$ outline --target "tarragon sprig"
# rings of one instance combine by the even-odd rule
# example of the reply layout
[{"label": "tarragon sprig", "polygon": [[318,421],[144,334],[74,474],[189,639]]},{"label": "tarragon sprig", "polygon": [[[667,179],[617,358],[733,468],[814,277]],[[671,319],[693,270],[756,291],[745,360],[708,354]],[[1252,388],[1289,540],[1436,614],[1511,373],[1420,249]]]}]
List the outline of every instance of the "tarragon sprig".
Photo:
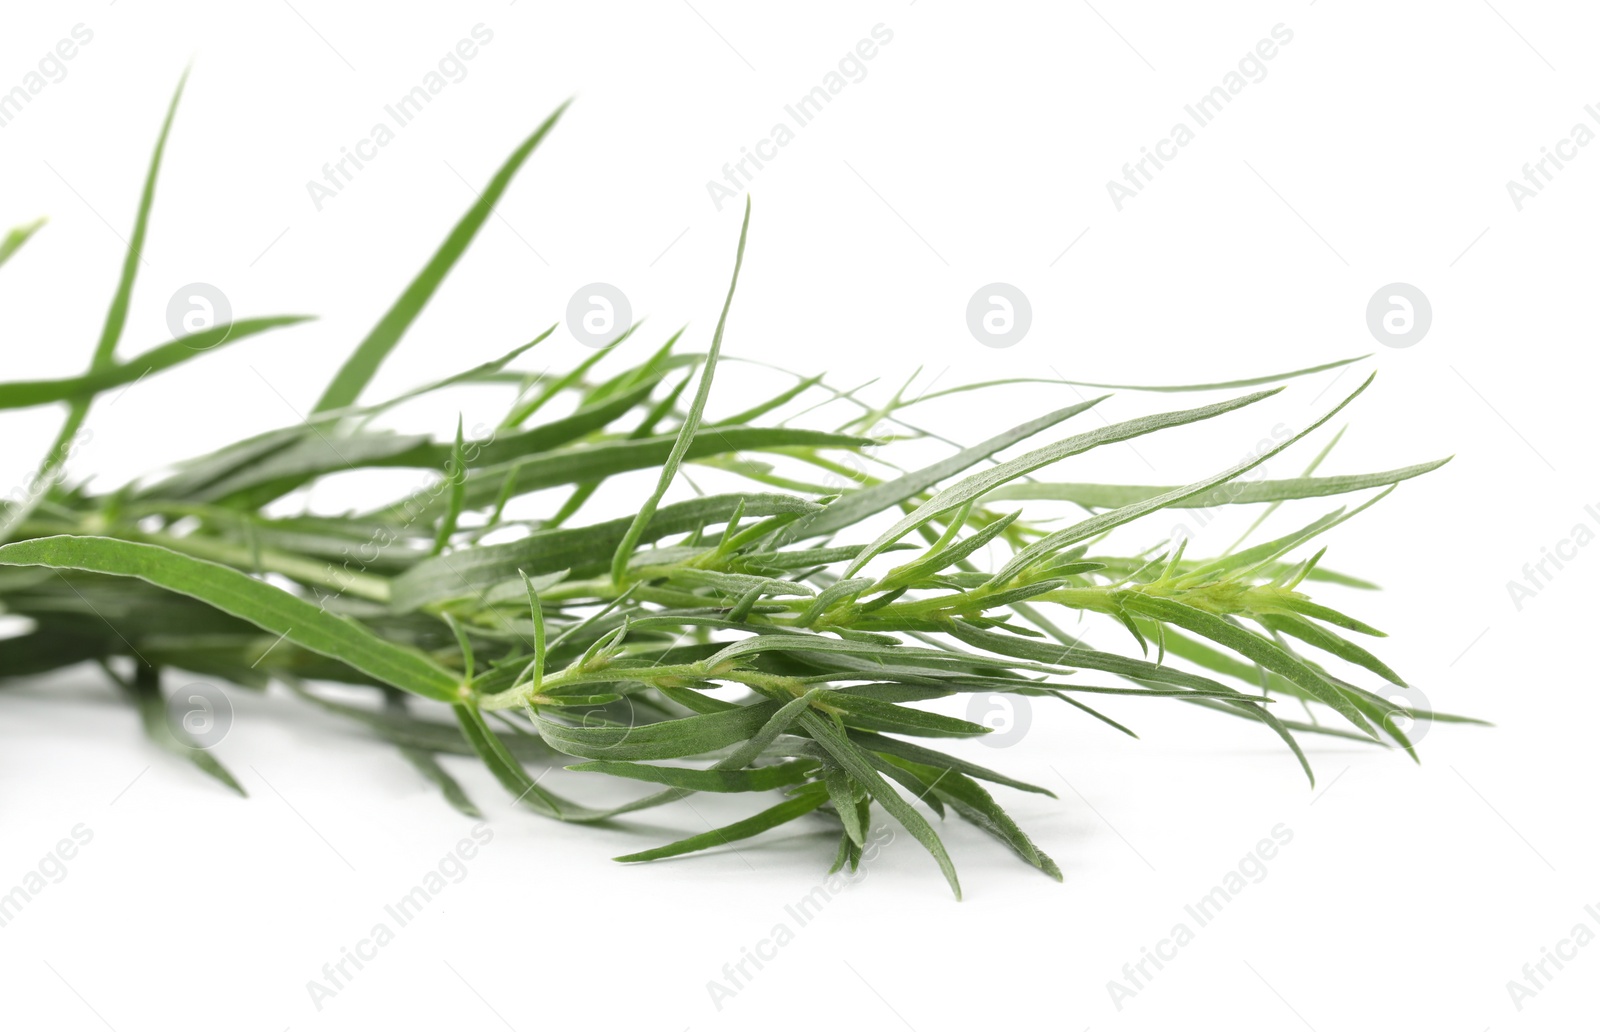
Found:
[{"label": "tarragon sprig", "polygon": [[[362,401],[373,378],[561,114],[559,110],[523,141],[323,392],[310,420],[221,447],[151,480],[104,492],[68,478],[62,449],[51,449],[31,490],[0,514],[0,606],[31,621],[30,631],[0,641],[0,672],[17,679],[92,659],[114,677],[158,742],[242,793],[218,757],[160,721],[163,671],[184,670],[256,690],[276,684],[388,741],[460,811],[478,810],[439,756],[475,755],[521,806],[555,819],[595,824],[701,792],[775,794],[782,797],[729,826],[617,858],[631,863],[716,847],[801,819],[830,821],[841,836],[833,868],[861,863],[868,824],[880,809],[927,849],[959,896],[957,873],[933,823],[953,811],[1053,878],[1061,873],[984,787],[1051,793],[924,743],[978,737],[992,729],[926,704],[976,691],[1048,698],[1128,732],[1085,700],[1098,696],[1168,698],[1258,722],[1282,739],[1312,776],[1298,733],[1332,734],[1413,748],[1397,717],[1453,718],[1397,704],[1381,687],[1405,682],[1356,638],[1380,632],[1312,598],[1310,587],[1369,585],[1299,554],[1331,529],[1441,461],[1358,475],[1314,476],[1326,451],[1298,479],[1239,480],[1322,427],[1368,389],[1372,378],[1272,449],[1179,486],[1044,482],[1033,477],[1106,445],[1195,426],[1263,402],[1292,380],[1359,360],[1219,383],[1115,390],[1253,390],[1214,402],[1056,434],[1104,398],[1078,401],[915,469],[896,464],[899,438],[946,439],[909,422],[904,388],[881,403],[812,375],[721,420],[707,414],[751,221],[747,203],[727,298],[706,353],[682,351],[682,330],[637,363],[613,372],[637,327],[564,374],[535,379],[516,365],[551,329],[488,362],[378,403]],[[299,317],[246,318],[118,360],[116,356],[173,111],[168,112],[150,165],[121,278],[88,371],[77,378],[0,384],[0,409],[65,404],[70,438],[100,394],[263,332],[291,326]],[[1176,540],[1132,555],[1111,549],[1109,533],[1159,511],[1195,505],[1267,504],[1363,492],[1374,496],[1282,536],[1201,559]],[[417,396],[470,387],[511,392],[492,440],[467,441],[459,419],[442,438],[377,428]],[[331,473],[397,467],[436,471],[436,485],[344,515],[290,514],[287,502]],[[569,765],[572,791],[597,774],[654,787],[628,804],[595,808],[561,795],[526,765]],[[656,484],[630,516],[585,521],[592,497],[608,479],[653,470]],[[1062,615],[1120,626],[1130,648],[1108,653],[1060,629]],[[997,505],[1074,502],[1085,515],[1057,530]],[[691,466],[736,488],[675,499]],[[318,692],[324,682],[368,687],[372,705],[349,705]],[[852,405],[856,413],[830,430],[799,425],[825,406]],[[550,488],[564,493],[532,518],[507,516]],[[3,263],[40,227],[34,222],[0,242]],[[1299,702],[1311,719],[1280,716],[1282,699]],[[1357,686],[1340,669],[1376,678],[1376,689]]]}]

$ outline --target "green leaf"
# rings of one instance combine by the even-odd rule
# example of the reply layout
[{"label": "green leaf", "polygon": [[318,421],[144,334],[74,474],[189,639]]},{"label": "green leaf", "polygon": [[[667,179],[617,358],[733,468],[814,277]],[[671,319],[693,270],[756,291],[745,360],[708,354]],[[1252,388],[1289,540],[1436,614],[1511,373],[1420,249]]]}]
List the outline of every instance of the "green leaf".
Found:
[{"label": "green leaf", "polygon": [[801,780],[816,767],[815,761],[801,759],[771,766],[752,768],[747,770],[701,769],[652,765],[624,761],[596,760],[569,766],[568,770],[606,774],[694,791],[706,791],[724,793],[765,791],[780,788]]},{"label": "green leaf", "polygon": [[[535,576],[570,569],[577,575],[602,570],[633,523],[630,517],[591,526],[540,531],[513,542],[476,547],[446,558],[420,561],[392,582],[391,604],[397,611],[410,611],[435,601],[474,595],[481,587],[515,578],[521,570]],[[792,496],[760,494],[710,496],[663,507],[643,536],[644,543],[674,534],[691,532],[698,526],[726,519],[742,501],[748,515],[814,512],[816,504]]]},{"label": "green leaf", "polygon": [[[380,431],[338,435],[306,424],[295,432],[289,445],[248,463],[192,494],[194,500],[249,509],[260,508],[327,472],[357,470],[371,466],[384,466],[395,458],[412,452],[428,439],[419,435]],[[440,509],[448,506],[449,498],[441,498]]]},{"label": "green leaf", "polygon": [[731,281],[694,397],[672,447],[661,469],[656,486],[631,523],[618,546],[611,565],[611,580],[620,585],[625,583],[628,563],[667,490],[671,485],[700,427],[720,354],[723,336],[745,251],[751,208],[748,195]]},{"label": "green leaf", "polygon": [[47,219],[39,218],[33,222],[11,229],[0,242],[0,266],[4,265],[32,236],[46,224]]},{"label": "green leaf", "polygon": [[1102,397],[1057,410],[1022,424],[948,458],[893,480],[848,492],[828,506],[824,512],[794,525],[784,535],[785,540],[830,536],[915,497],[924,491],[1007,448],[1030,438],[1098,404]]},{"label": "green leaf", "polygon": [[[501,429],[508,429],[519,426],[550,401],[568,389],[574,389],[583,382],[589,371],[604,359],[621,343],[633,334],[639,325],[636,321],[606,347],[597,350],[568,372],[547,385],[532,400],[517,403],[501,423]],[[523,388],[524,392],[535,386],[543,377],[539,377]]]},{"label": "green leaf", "polygon": [[135,382],[150,374],[157,373],[204,354],[209,350],[272,329],[308,321],[310,316],[283,316],[244,320],[215,326],[177,339],[150,350],[124,363],[107,365],[80,376],[51,380],[0,382],[0,409],[22,408],[75,399],[86,399],[116,387]]},{"label": "green leaf", "polygon": [[1296,443],[1325,423],[1362,393],[1373,382],[1374,374],[1329,411],[1298,433],[1272,447],[1212,476],[1160,495],[1097,514],[1066,529],[1049,534],[1016,553],[990,580],[992,585],[1003,585],[1033,564],[1064,548],[1100,535],[1109,530],[1166,507],[1176,500],[1199,495],[1252,469]]},{"label": "green leaf", "polygon": [[481,818],[483,814],[454,777],[444,770],[432,753],[411,746],[401,746],[400,753],[423,777],[436,786],[449,804],[460,813],[471,818]]},{"label": "green leaf", "polygon": [[1191,690],[1188,695],[1178,696],[1186,702],[1197,704],[1215,702],[1238,714],[1264,723],[1286,743],[1307,775],[1314,784],[1314,773],[1302,749],[1289,732],[1288,726],[1271,713],[1258,697],[1246,696],[1213,679],[1147,660],[1102,652],[1077,644],[1049,644],[972,628],[958,621],[950,625],[950,633],[962,641],[999,653],[1037,661],[1107,672],[1141,683],[1167,684]]},{"label": "green leaf", "polygon": [[571,823],[599,823],[620,815],[661,805],[682,797],[681,790],[671,789],[607,809],[595,809],[572,802],[542,787],[536,779],[531,779],[502,741],[489,728],[475,702],[456,704],[453,709],[467,739],[489,769],[508,791],[514,793],[515,801],[545,816]]},{"label": "green leaf", "polygon": [[1159,430],[1204,420],[1253,404],[1278,392],[1274,390],[1255,393],[1212,405],[1139,418],[1105,426],[1034,450],[968,477],[936,494],[885,532],[847,568],[845,576],[853,576],[874,556],[900,538],[943,514],[981,497],[1008,482],[1066,458],[1106,444],[1123,441]]},{"label": "green leaf", "polygon": [[525,572],[520,571],[530,606],[533,635],[532,643],[533,657],[528,666],[513,687],[525,678],[536,694],[540,691],[543,681],[545,666],[548,656],[545,620],[543,616],[543,608],[533,581]]},{"label": "green leaf", "polygon": [[91,362],[91,370],[97,370],[111,364],[116,346],[124,328],[139,265],[143,259],[143,250],[160,166],[177,107],[183,93],[188,75],[187,68],[179,81],[169,104],[150,162],[138,206],[133,230],[123,262],[120,278]]},{"label": "green leaf", "polygon": [[149,739],[163,749],[192,763],[199,769],[241,796],[249,795],[225,766],[208,751],[195,745],[181,729],[173,727],[167,716],[166,700],[161,690],[159,671],[140,664],[131,683],[119,677],[107,665],[102,664],[103,669],[125,690],[138,709],[143,729]]},{"label": "green leaf", "polygon": [[564,112],[568,104],[562,104],[504,162],[476,201],[461,218],[427,263],[346,361],[313,409],[313,414],[345,408],[354,404],[386,358],[426,305],[489,216],[519,169]]},{"label": "green leaf", "polygon": [[384,683],[420,696],[451,702],[459,698],[459,679],[422,654],[384,640],[359,623],[334,615],[283,590],[221,564],[195,558],[162,547],[98,537],[55,536],[17,542],[0,547],[0,565],[41,566],[131,577],[196,599],[284,638],[303,648],[340,661]]},{"label": "green leaf", "polygon": [[572,807],[559,797],[540,787],[527,773],[488,726],[475,703],[455,703],[453,708],[464,735],[490,771],[508,792],[514,793],[516,801],[544,815],[560,819],[582,819],[590,815],[582,807]]},{"label": "green leaf", "polygon": [[384,402],[373,405],[363,411],[370,413],[380,412],[397,406],[407,401],[433,393],[455,385],[486,381],[504,369],[509,363],[550,337],[558,324],[553,324],[530,341],[516,347],[495,359],[480,364],[469,369],[404,392]]},{"label": "green leaf", "polygon": [[1388,496],[1395,488],[1390,487],[1353,509],[1340,508],[1328,513],[1297,531],[1238,552],[1223,556],[1188,570],[1178,580],[1178,584],[1200,583],[1223,576],[1238,577],[1249,571],[1262,571],[1293,549],[1312,540],[1370,508]]},{"label": "green leaf", "polygon": [[1375,637],[1386,637],[1385,632],[1330,608],[1304,599],[1290,597],[1280,600],[1279,604],[1284,608],[1296,614],[1313,618],[1349,630]]},{"label": "green leaf", "polygon": [[[603,401],[583,405],[570,415],[518,432],[501,432],[489,439],[473,443],[471,465],[480,467],[513,461],[548,452],[603,428],[622,415],[648,400],[658,381],[650,380],[622,394]],[[449,445],[429,444],[395,457],[389,464],[431,468],[441,467],[450,454]]]},{"label": "green leaf", "polygon": [[869,578],[858,578],[854,579],[837,581],[819,593],[809,606],[797,619],[797,625],[804,627],[810,627],[828,611],[844,601],[855,597],[872,586],[874,582]]},{"label": "green leaf", "polygon": [[864,793],[858,792],[855,782],[843,768],[829,758],[825,758],[823,765],[824,782],[834,809],[844,826],[846,835],[859,847],[865,846],[867,823],[859,804]]},{"label": "green leaf", "polygon": [[737,574],[690,567],[677,567],[667,574],[668,583],[692,589],[708,588],[726,597],[741,598],[753,589],[762,597],[803,596],[808,597],[816,594],[814,589],[800,582],[743,574]]},{"label": "green leaf", "polygon": [[957,900],[961,899],[961,890],[954,866],[942,842],[930,824],[884,780],[860,747],[853,742],[827,718],[817,713],[807,712],[799,718],[806,730],[847,773],[865,786],[870,795],[929,851],[945,876]]},{"label": "green leaf", "polygon": [[1014,850],[1023,860],[1060,883],[1064,875],[1053,859],[1040,850],[986,790],[976,782],[951,770],[911,764],[899,759],[900,764],[910,766],[914,772],[933,785],[933,791],[951,805],[957,813]]},{"label": "green leaf", "polygon": [[[379,737],[403,750],[410,749],[423,753],[474,756],[476,752],[455,723],[444,723],[421,718],[392,706],[379,710],[340,703],[313,693],[293,678],[286,678],[286,683],[297,696],[318,707],[360,723]],[[508,752],[521,761],[549,763],[558,755],[535,736],[498,734],[499,739]]]},{"label": "green leaf", "polygon": [[1407,683],[1387,665],[1367,650],[1301,617],[1264,615],[1259,618],[1262,625],[1272,630],[1298,638],[1324,651],[1369,670],[1393,684],[1404,687]]},{"label": "green leaf", "polygon": [[1015,378],[987,381],[944,389],[922,395],[906,406],[953,394],[1007,384],[1033,383],[1046,384],[1059,384],[1100,389],[1137,391],[1151,393],[1180,393],[1242,388],[1280,382],[1350,365],[1371,358],[1370,354],[1321,364],[1289,372],[1217,382],[1181,385],[1152,385],[1099,383],[1052,378]]},{"label": "green leaf", "polygon": [[714,768],[721,770],[738,770],[746,767],[757,759],[808,710],[812,702],[827,689],[816,688],[799,697],[790,700],[777,709],[766,722],[728,756],[714,764]]},{"label": "green leaf", "polygon": [[[473,471],[467,483],[467,506],[480,508],[502,496],[513,497],[545,488],[600,479],[635,470],[661,466],[670,456],[678,438],[663,436],[645,439],[605,441]],[[698,433],[684,456],[688,461],[747,450],[774,450],[798,448],[826,448],[857,449],[871,443],[858,437],[808,430],[755,427],[718,429],[704,428]],[[435,511],[439,506],[428,503],[426,494],[420,507],[413,499],[391,506],[388,511],[393,514]]]},{"label": "green leaf", "polygon": [[[921,581],[950,566],[963,561],[1010,527],[1021,514],[1020,510],[1003,517],[957,544],[935,549],[905,565],[891,569],[877,585],[880,590],[887,590]],[[960,525],[953,522],[952,528]]]},{"label": "green leaf", "polygon": [[869,730],[917,736],[970,738],[990,733],[992,728],[969,721],[859,695],[831,692],[823,695],[818,701],[844,711],[846,724]]},{"label": "green leaf", "polygon": [[828,799],[826,788],[819,783],[811,783],[798,790],[790,799],[756,815],[715,830],[692,836],[670,844],[614,858],[616,862],[631,863],[661,859],[725,845],[753,836],[794,820],[817,809]]},{"label": "green leaf", "polygon": [[710,424],[711,426],[742,425],[750,423],[773,411],[814,387],[824,379],[822,375],[801,379],[798,383],[765,401],[725,419]]},{"label": "green leaf", "polygon": [[[1451,460],[1447,458],[1373,474],[1261,481],[1231,485],[1225,497],[1189,495],[1167,503],[1167,508],[1214,507],[1219,505],[1268,503],[1302,498],[1330,496],[1390,485],[1420,476],[1439,468]],[[1066,501],[1090,509],[1112,509],[1180,492],[1180,487],[1052,483],[1012,483],[989,494],[987,501],[1036,500]]]},{"label": "green leaf", "polygon": [[535,711],[530,718],[545,741],[558,751],[588,759],[653,760],[695,756],[734,746],[762,728],[779,709],[778,703],[763,702],[726,711],[640,725],[620,727],[577,727],[556,722]]},{"label": "green leaf", "polygon": [[438,526],[432,552],[434,556],[440,555],[449,543],[455,532],[464,505],[464,487],[466,475],[466,463],[463,432],[463,421],[459,416],[451,460],[446,471],[446,480],[448,507]]},{"label": "green leaf", "polygon": [[[134,227],[124,258],[120,276],[90,363],[90,373],[97,372],[113,364],[115,351],[126,323],[132,292],[142,255],[159,169],[178,103],[182,95],[188,74],[187,68],[179,81],[170,102],[150,161],[136,214]],[[69,444],[75,439],[87,415],[92,398],[77,398],[70,405],[66,420],[43,460],[35,479],[39,482],[49,482],[66,459]],[[9,522],[15,525],[27,514],[20,505]],[[36,495],[30,504],[37,504],[40,497]],[[8,527],[0,540],[10,535]]]},{"label": "green leaf", "polygon": [[1140,592],[1120,592],[1119,599],[1130,612],[1175,625],[1207,638],[1235,651],[1263,667],[1283,676],[1335,710],[1375,740],[1379,740],[1376,732],[1346,695],[1305,664],[1267,639],[1236,626],[1220,617],[1172,599],[1154,597]]}]

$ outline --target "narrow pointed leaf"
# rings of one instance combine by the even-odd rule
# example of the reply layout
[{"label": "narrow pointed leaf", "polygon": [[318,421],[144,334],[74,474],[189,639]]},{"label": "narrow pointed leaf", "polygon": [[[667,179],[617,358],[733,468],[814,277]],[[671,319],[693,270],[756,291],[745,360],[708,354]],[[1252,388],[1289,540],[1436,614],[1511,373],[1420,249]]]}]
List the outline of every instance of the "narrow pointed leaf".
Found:
[{"label": "narrow pointed leaf", "polygon": [[628,561],[676,475],[699,429],[712,386],[727,321],[743,261],[748,234],[751,207],[748,195],[731,281],[694,397],[671,450],[663,465],[655,488],[631,523],[617,549],[611,565],[612,580],[619,584],[625,583]]},{"label": "narrow pointed leaf", "polygon": [[806,785],[789,799],[750,818],[666,845],[613,858],[616,862],[631,863],[662,859],[731,844],[793,821],[815,810],[826,802],[828,797],[825,787],[818,783]]},{"label": "narrow pointed leaf", "polygon": [[313,413],[345,408],[354,404],[386,358],[426,305],[489,216],[519,169],[567,108],[563,103],[505,161],[473,204],[457,223],[429,261],[346,361],[314,407]]},{"label": "narrow pointed leaf", "polygon": [[311,603],[229,567],[153,545],[95,537],[54,536],[17,542],[0,547],[0,565],[48,567],[130,577],[188,596],[281,636],[308,650],[336,659],[391,686],[425,697],[447,701],[458,699],[458,678],[422,654],[384,640],[364,625],[332,614]]}]

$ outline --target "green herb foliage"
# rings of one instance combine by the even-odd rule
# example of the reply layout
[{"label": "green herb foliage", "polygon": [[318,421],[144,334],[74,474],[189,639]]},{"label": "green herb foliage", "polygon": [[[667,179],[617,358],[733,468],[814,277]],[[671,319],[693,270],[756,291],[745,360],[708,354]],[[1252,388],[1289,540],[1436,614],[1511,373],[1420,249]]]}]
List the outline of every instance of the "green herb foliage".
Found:
[{"label": "green herb foliage", "polygon": [[[553,819],[614,824],[625,814],[701,792],[763,794],[741,821],[617,858],[632,863],[721,847],[794,821],[830,821],[840,836],[839,858],[858,862],[867,825],[880,811],[926,849],[959,897],[956,869],[937,829],[953,812],[1053,879],[1062,875],[985,787],[1050,794],[927,742],[978,737],[990,729],[924,704],[982,691],[1041,697],[1127,732],[1088,702],[1096,694],[1171,699],[1263,724],[1312,773],[1295,735],[1319,732],[1411,748],[1397,716],[1462,719],[1411,711],[1336,674],[1330,659],[1395,686],[1400,676],[1352,638],[1380,632],[1307,597],[1306,584],[1367,585],[1296,554],[1369,503],[1328,513],[1299,531],[1206,560],[1187,556],[1180,541],[1132,556],[1108,549],[1110,531],[1167,508],[1263,504],[1391,489],[1442,464],[1435,461],[1370,474],[1312,475],[1239,483],[1243,474],[1323,425],[1365,390],[1370,379],[1270,452],[1178,486],[1038,481],[1075,456],[1147,434],[1183,432],[1265,400],[1291,379],[1348,363],[1217,383],[1116,389],[1236,392],[1218,402],[1059,432],[1103,399],[1068,405],[918,469],[898,470],[866,428],[888,424],[913,436],[903,410],[928,398],[869,406],[813,375],[721,422],[707,414],[751,223],[748,203],[726,300],[706,354],[680,351],[680,336],[622,369],[633,330],[568,373],[536,379],[514,365],[550,331],[492,361],[381,403],[361,403],[365,390],[561,114],[559,109],[519,146],[326,388],[309,421],[218,448],[153,480],[102,493],[67,476],[64,448],[101,394],[300,318],[248,318],[117,360],[177,94],[149,167],[121,276],[87,373],[65,379],[0,384],[0,409],[64,404],[67,421],[29,490],[0,510],[0,606],[30,620],[30,630],[0,641],[0,674],[15,679],[92,660],[114,678],[155,741],[240,792],[220,757],[187,741],[163,719],[162,672],[177,669],[260,691],[272,684],[387,741],[459,811],[479,812],[439,757],[476,756],[521,806]],[[459,420],[438,438],[374,429],[374,419],[417,397],[451,387],[515,392],[490,441],[465,440]],[[293,494],[336,472],[399,467],[437,471],[436,486],[336,517],[293,512]],[[585,519],[584,505],[609,478],[653,470],[657,483],[626,519]],[[1128,632],[1127,654],[1093,650],[1059,628],[1060,616],[1109,618]],[[558,795],[543,775],[560,765],[560,790],[581,794],[597,775],[648,791],[622,806],[594,808]],[[786,405],[851,404],[856,416],[826,431],[768,418]],[[1086,515],[1053,531],[997,503],[1074,502]],[[750,489],[668,501],[672,489],[694,484],[692,468],[744,478]],[[508,505],[550,488],[566,497],[542,520],[507,520]],[[12,259],[43,223],[35,221],[0,240],[0,264]],[[371,691],[368,707],[328,698],[330,682]],[[846,488],[814,482],[818,472],[850,475]],[[1312,719],[1286,719],[1284,701]]]}]

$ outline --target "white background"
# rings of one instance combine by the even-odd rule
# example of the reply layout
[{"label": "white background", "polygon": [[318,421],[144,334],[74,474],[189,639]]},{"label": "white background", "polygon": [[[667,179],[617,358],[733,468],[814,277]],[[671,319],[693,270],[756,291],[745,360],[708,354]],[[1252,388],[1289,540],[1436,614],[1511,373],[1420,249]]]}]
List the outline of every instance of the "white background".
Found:
[{"label": "white background", "polygon": [[[1026,869],[968,825],[946,828],[968,897],[953,903],[927,856],[904,834],[719,1011],[706,986],[819,881],[834,844],[819,822],[699,858],[631,869],[606,858],[702,829],[689,809],[652,811],[622,830],[569,829],[518,811],[474,764],[452,766],[492,818],[493,842],[433,906],[319,1012],[305,990],[469,829],[398,757],[281,696],[237,696],[238,721],[219,752],[252,793],[244,802],[144,744],[131,712],[87,669],[6,691],[0,734],[0,885],[11,886],[80,821],[94,840],[0,935],[0,1001],[9,1027],[148,1029],[423,1028],[968,1028],[985,1022],[1058,1029],[1572,1029],[1600,1003],[1600,944],[1589,946],[1518,1012],[1505,985],[1582,922],[1600,933],[1593,795],[1593,548],[1517,611],[1506,583],[1592,515],[1593,242],[1600,147],[1585,148],[1519,211],[1505,188],[1600,102],[1593,10],[1553,2],[1133,4],[738,4],[258,3],[9,4],[0,41],[0,89],[11,89],[79,22],[94,38],[0,133],[0,224],[53,220],[0,275],[5,377],[70,375],[85,365],[111,292],[150,148],[174,81],[192,57],[122,354],[164,341],[166,300],[184,283],[218,284],[239,316],[310,311],[319,323],[242,342],[100,405],[73,471],[113,483],[236,436],[294,421],[514,145],[565,97],[578,97],[373,388],[377,396],[488,358],[561,319],[572,291],[597,279],[620,285],[646,320],[636,354],[687,322],[692,346],[707,344],[738,236],[738,203],[716,210],[705,189],[880,22],[894,39],[755,179],[750,249],[726,344],[731,354],[890,390],[922,368],[916,390],[1002,375],[1179,384],[1272,372],[1373,351],[1378,377],[1323,472],[1364,472],[1455,453],[1456,461],[1331,535],[1328,564],[1382,581],[1385,593],[1327,595],[1392,633],[1380,651],[1440,708],[1494,720],[1496,729],[1433,727],[1419,768],[1402,755],[1310,741],[1320,785],[1311,791],[1282,747],[1245,724],[1137,699],[1107,708],[1143,734],[1136,742],[1062,708],[1039,708],[1023,742],[972,756],[1058,790],[1059,800],[1005,793],[1014,814],[1067,872],[1061,887]],[[1183,483],[1234,462],[1280,422],[1299,426],[1358,380],[1307,379],[1257,410],[1080,461],[1059,479]],[[1295,836],[1254,884],[1119,1011],[1106,988],[1279,823]],[[1105,188],[1281,22],[1294,40],[1120,213]],[[480,22],[494,39],[339,195],[316,210],[306,188]],[[1077,397],[1060,385],[971,394],[918,411],[919,420],[965,442]],[[1033,328],[1010,350],[981,348],[965,328],[967,298],[993,280],[1016,284],[1032,298]],[[1375,343],[1363,314],[1374,290],[1395,280],[1417,285],[1434,307],[1431,332],[1405,351]],[[7,415],[4,483],[24,477],[60,418],[46,411]],[[560,329],[538,359],[562,368],[589,354]],[[1110,418],[1153,410],[1171,397],[1122,394],[1104,406]],[[726,367],[716,412],[736,411],[749,373]],[[1326,434],[1269,468],[1295,476]],[[713,821],[745,812],[734,802],[695,804]],[[1126,539],[1141,548],[1167,532],[1166,517]],[[437,412],[421,428],[448,434],[455,414]]]}]

